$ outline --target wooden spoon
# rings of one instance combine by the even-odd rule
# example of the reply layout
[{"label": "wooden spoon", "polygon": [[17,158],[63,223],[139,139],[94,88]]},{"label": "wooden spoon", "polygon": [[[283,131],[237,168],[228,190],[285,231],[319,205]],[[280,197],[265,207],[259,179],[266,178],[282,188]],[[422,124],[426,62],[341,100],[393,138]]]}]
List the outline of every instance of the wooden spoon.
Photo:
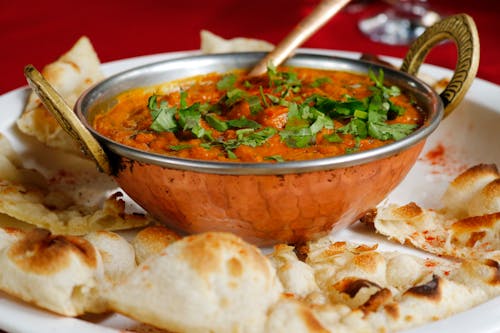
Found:
[{"label": "wooden spoon", "polygon": [[299,46],[321,27],[332,17],[344,7],[350,0],[322,0],[314,10],[306,17],[267,55],[249,72],[249,76],[257,76],[265,73],[269,64],[277,66],[287,59],[295,50]]}]

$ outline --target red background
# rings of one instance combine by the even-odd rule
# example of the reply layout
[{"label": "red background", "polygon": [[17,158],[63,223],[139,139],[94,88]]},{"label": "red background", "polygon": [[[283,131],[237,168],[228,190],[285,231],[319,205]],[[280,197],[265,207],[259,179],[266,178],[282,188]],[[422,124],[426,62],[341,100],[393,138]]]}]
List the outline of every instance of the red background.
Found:
[{"label": "red background", "polygon": [[[205,29],[227,38],[240,36],[264,39],[276,43],[287,34],[301,18],[312,9],[318,0],[254,0],[248,1],[226,0],[207,0],[203,1],[187,0],[120,0],[87,0],[82,2],[62,0],[45,1],[33,0],[0,0],[0,63],[1,69],[0,94],[24,85],[23,68],[29,62],[40,68],[53,61],[72,46],[81,35],[88,35],[102,62],[143,55],[173,51],[198,49],[200,44],[199,31]],[[481,58],[478,77],[499,84],[500,62],[500,0],[429,0],[431,7],[446,15],[463,12],[472,16],[478,27],[481,45]],[[359,12],[352,6],[340,13],[302,46],[309,47],[343,50],[404,57],[407,46],[390,46],[372,42],[358,31],[357,24],[359,19],[385,8],[385,2],[369,1]],[[454,68],[456,56],[454,45],[450,43],[434,48],[425,62],[449,68]]]}]

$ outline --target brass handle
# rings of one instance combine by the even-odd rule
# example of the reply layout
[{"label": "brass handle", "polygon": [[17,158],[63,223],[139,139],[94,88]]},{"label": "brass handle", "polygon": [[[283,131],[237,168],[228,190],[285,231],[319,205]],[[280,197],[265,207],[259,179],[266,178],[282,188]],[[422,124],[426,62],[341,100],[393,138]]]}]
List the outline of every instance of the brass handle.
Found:
[{"label": "brass handle", "polygon": [[423,62],[429,51],[439,42],[450,39],[454,41],[458,50],[457,62],[453,76],[450,82],[440,96],[445,107],[444,116],[448,116],[461,101],[470,87],[476,75],[479,63],[479,39],[476,26],[472,18],[466,14],[459,14],[448,17],[427,28],[423,34],[413,42],[402,63],[401,70],[412,75],[416,75],[420,66]]},{"label": "brass handle", "polygon": [[292,53],[298,47],[316,31],[326,23],[332,17],[344,7],[351,0],[324,0],[319,3],[317,7],[294,28],[276,47],[255,65],[249,73],[249,76],[257,76],[266,73],[268,64],[271,63],[275,66],[277,66],[287,59]]},{"label": "brass handle", "polygon": [[110,164],[106,154],[98,142],[80,121],[69,105],[65,101],[42,75],[33,65],[27,65],[24,69],[24,74],[30,86],[38,96],[46,107],[56,119],[63,129],[79,143],[84,153],[88,156],[93,159],[99,169],[103,172],[110,174],[111,170]]}]

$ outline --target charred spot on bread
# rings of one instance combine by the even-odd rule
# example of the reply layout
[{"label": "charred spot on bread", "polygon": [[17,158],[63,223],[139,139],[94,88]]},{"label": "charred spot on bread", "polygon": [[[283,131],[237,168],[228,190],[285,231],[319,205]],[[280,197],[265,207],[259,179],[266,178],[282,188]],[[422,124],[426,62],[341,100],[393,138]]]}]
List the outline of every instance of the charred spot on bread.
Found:
[{"label": "charred spot on bread", "polygon": [[440,299],[442,294],[440,286],[441,282],[441,278],[437,275],[434,274],[431,280],[427,283],[412,287],[404,293],[407,294],[413,295],[417,297],[421,297],[437,301]]},{"label": "charred spot on bread", "polygon": [[392,299],[392,294],[390,290],[386,288],[384,288],[371,295],[370,297],[360,308],[360,309],[365,315],[371,312],[373,312],[377,311],[379,307],[383,305]]},{"label": "charred spot on bread", "polygon": [[371,281],[365,279],[349,278],[345,278],[334,285],[335,289],[343,293],[348,294],[353,299],[359,291],[363,288],[371,287],[375,287],[379,289],[383,289],[379,285]]},{"label": "charred spot on bread", "polygon": [[8,254],[11,259],[20,267],[25,271],[48,275],[55,274],[70,265],[72,261],[71,256],[75,255],[89,267],[97,267],[97,261],[96,253],[92,245],[84,239],[79,237],[58,235],[52,235],[48,230],[36,228],[26,233],[25,237],[11,247]]}]

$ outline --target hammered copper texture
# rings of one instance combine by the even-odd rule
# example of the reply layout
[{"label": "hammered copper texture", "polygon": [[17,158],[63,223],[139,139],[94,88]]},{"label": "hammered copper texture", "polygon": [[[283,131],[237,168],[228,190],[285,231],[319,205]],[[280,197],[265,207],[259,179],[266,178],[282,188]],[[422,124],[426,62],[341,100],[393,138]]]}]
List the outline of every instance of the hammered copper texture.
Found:
[{"label": "hammered copper texture", "polygon": [[360,165],[338,169],[297,174],[273,175],[220,175],[173,169],[122,159],[117,181],[122,188],[153,216],[172,228],[187,233],[196,233],[215,230],[232,232],[248,241],[261,246],[271,245],[279,242],[294,243],[323,236],[333,230],[342,228],[357,220],[365,211],[376,206],[403,179],[415,162],[424,142],[393,156]]}]

